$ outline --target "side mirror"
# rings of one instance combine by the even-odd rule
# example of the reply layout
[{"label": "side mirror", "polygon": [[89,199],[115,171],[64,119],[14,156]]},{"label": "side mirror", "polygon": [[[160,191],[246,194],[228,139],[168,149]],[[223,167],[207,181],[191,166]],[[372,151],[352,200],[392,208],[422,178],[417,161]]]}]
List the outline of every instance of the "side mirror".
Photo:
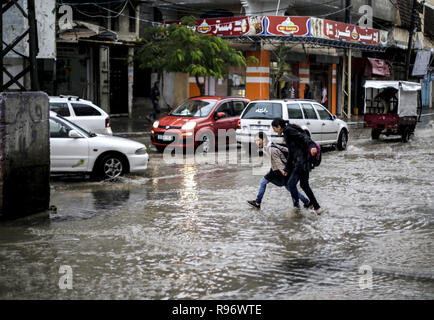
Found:
[{"label": "side mirror", "polygon": [[226,116],[226,113],[224,112],[218,112],[216,115],[217,120],[218,119],[227,117]]},{"label": "side mirror", "polygon": [[82,135],[75,130],[70,130],[68,134],[69,137],[72,138],[82,138]]},{"label": "side mirror", "polygon": [[336,114],[335,116],[334,114],[332,117],[332,120],[336,120],[337,118]]}]

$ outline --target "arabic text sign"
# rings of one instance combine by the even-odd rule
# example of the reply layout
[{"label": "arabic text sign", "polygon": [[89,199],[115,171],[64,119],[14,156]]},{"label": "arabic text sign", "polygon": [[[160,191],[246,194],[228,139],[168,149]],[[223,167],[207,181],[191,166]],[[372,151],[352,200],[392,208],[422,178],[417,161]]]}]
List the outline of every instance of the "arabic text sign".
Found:
[{"label": "arabic text sign", "polygon": [[309,17],[297,17],[273,16],[264,17],[268,20],[267,34],[271,35],[302,36],[308,36],[310,29],[309,23],[310,19]]},{"label": "arabic text sign", "polygon": [[250,31],[250,26],[248,17],[240,17],[238,18],[229,18],[207,19],[203,19],[197,20],[196,31],[200,33],[205,34],[223,36],[234,36],[246,34]]},{"label": "arabic text sign", "polygon": [[323,33],[325,38],[336,40],[342,40],[350,42],[359,42],[371,45],[387,45],[387,32],[382,30],[360,27],[353,25],[337,22],[329,20],[324,20],[324,28]]},{"label": "arabic text sign", "polygon": [[[370,45],[379,45],[386,46],[388,34],[387,31],[357,26],[318,18],[294,16],[251,16],[247,17],[238,17],[199,19],[196,24],[196,30],[198,33],[217,36],[239,36],[246,35],[253,36],[257,35],[274,36],[293,36],[323,38],[333,40],[367,44]],[[177,23],[181,23],[178,21],[166,22],[166,24]]]}]

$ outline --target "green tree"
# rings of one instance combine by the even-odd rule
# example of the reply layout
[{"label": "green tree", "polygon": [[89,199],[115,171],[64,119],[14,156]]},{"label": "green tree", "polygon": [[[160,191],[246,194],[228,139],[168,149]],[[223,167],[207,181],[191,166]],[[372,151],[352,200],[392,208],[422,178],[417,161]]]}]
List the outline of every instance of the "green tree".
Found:
[{"label": "green tree", "polygon": [[199,77],[208,77],[210,76],[223,79],[228,76],[229,66],[242,67],[246,65],[246,59],[241,52],[230,47],[230,42],[219,37],[196,33],[194,29],[196,22],[194,17],[189,16],[182,18],[181,24],[172,24],[168,26],[157,26],[144,28],[144,37],[141,41],[142,45],[135,56],[141,68],[153,68],[157,70],[160,79],[162,71],[169,72],[178,72],[189,73],[195,77],[201,95],[204,95],[204,84],[199,82]]},{"label": "green tree", "polygon": [[280,95],[281,84],[288,76],[290,72],[290,64],[286,61],[288,57],[291,53],[292,48],[284,44],[280,44],[276,46],[271,51],[274,57],[274,59],[277,63],[277,70],[272,74],[273,82],[273,90],[272,90],[274,97],[278,98]]}]

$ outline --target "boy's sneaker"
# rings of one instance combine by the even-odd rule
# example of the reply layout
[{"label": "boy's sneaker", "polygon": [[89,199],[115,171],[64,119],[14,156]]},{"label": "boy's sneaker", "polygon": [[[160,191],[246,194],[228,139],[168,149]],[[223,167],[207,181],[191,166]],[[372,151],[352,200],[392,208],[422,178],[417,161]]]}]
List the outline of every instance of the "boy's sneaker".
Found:
[{"label": "boy's sneaker", "polygon": [[247,201],[248,204],[258,209],[260,209],[260,204],[259,204],[255,201]]},{"label": "boy's sneaker", "polygon": [[323,214],[324,210],[324,209],[320,207],[319,208],[313,209],[313,213],[314,211],[317,215],[321,215],[322,212]]},{"label": "boy's sneaker", "polygon": [[306,203],[304,203],[303,207],[306,209],[308,209],[314,205],[309,201]]}]

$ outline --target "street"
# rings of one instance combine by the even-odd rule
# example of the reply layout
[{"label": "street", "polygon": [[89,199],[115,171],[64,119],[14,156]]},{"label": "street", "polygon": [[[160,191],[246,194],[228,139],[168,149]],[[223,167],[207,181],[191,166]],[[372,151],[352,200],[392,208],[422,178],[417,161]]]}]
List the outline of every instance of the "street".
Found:
[{"label": "street", "polygon": [[[254,169],[256,158],[249,164],[165,164],[161,154],[151,150],[148,170],[142,175],[129,175],[116,182],[95,182],[82,177],[52,177],[50,203],[58,209],[42,222],[30,220],[4,222],[0,226],[0,299],[434,299],[434,232],[433,201],[434,197],[433,160],[434,125],[432,121],[416,130],[415,138],[405,145],[393,137],[372,141],[364,130],[351,131],[348,149],[342,152],[331,150],[324,152],[321,165],[311,172],[310,184],[325,212],[320,217],[304,209],[300,215],[293,212],[289,193],[284,189],[269,184],[260,210],[252,209],[245,201],[255,199],[261,177]],[[70,287],[61,286],[65,269],[70,270]],[[240,161],[243,150],[238,149],[235,156]]]}]

